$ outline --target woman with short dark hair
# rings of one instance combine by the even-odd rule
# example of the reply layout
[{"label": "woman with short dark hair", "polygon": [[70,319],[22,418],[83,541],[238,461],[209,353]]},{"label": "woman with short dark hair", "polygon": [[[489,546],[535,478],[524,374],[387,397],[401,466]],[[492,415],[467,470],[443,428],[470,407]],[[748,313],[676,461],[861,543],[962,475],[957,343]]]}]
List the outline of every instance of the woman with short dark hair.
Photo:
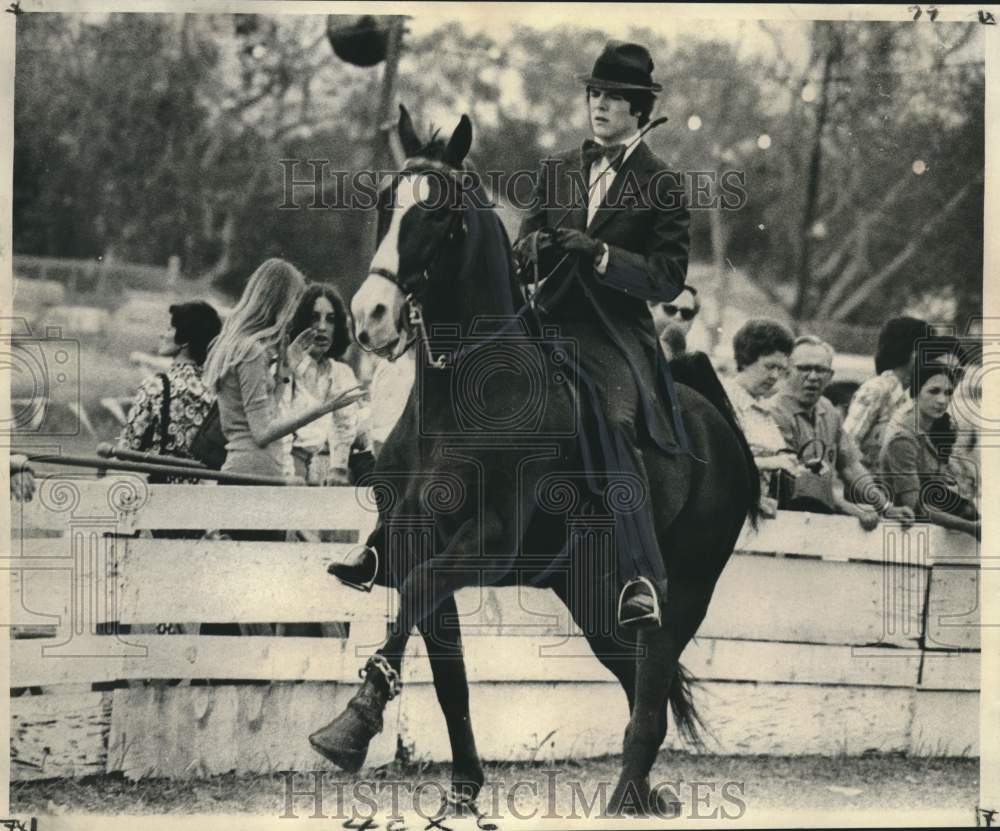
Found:
[{"label": "woman with short dark hair", "polygon": [[789,358],[793,348],[794,336],[788,328],[777,321],[766,319],[754,319],[747,322],[734,336],[733,345],[738,374],[723,382],[760,471],[762,488],[761,509],[766,516],[774,516],[777,502],[767,495],[773,473],[780,469],[796,477],[803,469],[793,453],[787,452],[786,443],[778,426],[764,402],[771,394],[779,380],[787,373]]},{"label": "woman with short dark hair", "polygon": [[[129,409],[127,419],[118,441],[118,446],[125,449],[192,459],[190,445],[215,400],[215,394],[202,381],[202,371],[209,345],[221,330],[221,321],[215,309],[208,303],[196,301],[170,305],[169,310],[169,324],[161,334],[156,354],[174,359],[168,370],[147,377],[141,384]],[[181,483],[201,480],[174,476],[151,477],[151,481]]]}]

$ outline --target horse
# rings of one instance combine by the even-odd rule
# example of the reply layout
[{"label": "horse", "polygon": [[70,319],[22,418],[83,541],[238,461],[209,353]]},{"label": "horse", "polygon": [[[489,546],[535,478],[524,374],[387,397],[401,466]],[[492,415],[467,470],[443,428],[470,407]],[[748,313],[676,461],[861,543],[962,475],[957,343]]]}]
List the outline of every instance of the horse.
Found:
[{"label": "horse", "polygon": [[[397,127],[408,161],[379,197],[379,241],[367,276],[351,300],[355,337],[360,346],[391,361],[410,348],[419,349],[417,378],[403,414],[386,443],[370,478],[379,510],[379,523],[355,557],[329,567],[332,574],[361,589],[376,583],[398,589],[399,603],[384,644],[362,669],[363,684],[340,715],[308,737],[314,749],[346,771],[359,771],[388,701],[400,692],[400,668],[406,644],[414,627],[424,636],[437,698],[446,720],[452,752],[452,781],[445,807],[471,809],[485,781],[469,714],[469,692],[454,593],[465,586],[530,584],[554,590],[596,654],[622,685],[630,708],[620,775],[607,806],[608,814],[675,815],[681,807],[650,787],[649,773],[667,733],[668,705],[681,734],[698,744],[703,726],[692,700],[690,679],[679,658],[705,616],[713,590],[748,516],[755,523],[760,484],[754,461],[727,401],[713,401],[685,384],[676,384],[676,404],[692,452],[648,460],[649,491],[627,477],[588,468],[579,439],[580,388],[571,370],[573,349],[534,321],[515,275],[511,243],[492,205],[462,165],[472,144],[472,124],[465,115],[446,142],[436,131],[427,142],[420,139],[404,106]],[[567,544],[568,502],[589,504],[590,513],[632,509],[642,498],[654,499],[656,540],[667,574],[661,625],[637,630],[621,630],[613,613],[620,586],[613,559]],[[433,515],[431,526],[411,520]]]}]

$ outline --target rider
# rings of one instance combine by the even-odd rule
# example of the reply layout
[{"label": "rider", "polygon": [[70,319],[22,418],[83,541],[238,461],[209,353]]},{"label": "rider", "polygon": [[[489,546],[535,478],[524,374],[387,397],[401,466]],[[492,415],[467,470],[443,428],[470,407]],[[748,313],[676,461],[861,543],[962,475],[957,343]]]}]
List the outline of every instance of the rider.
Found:
[{"label": "rider", "polygon": [[[647,304],[673,300],[685,285],[689,242],[689,215],[679,183],[641,138],[661,86],[652,79],[653,62],[647,49],[639,44],[610,41],[596,61],[591,75],[578,78],[585,84],[592,139],[542,162],[531,209],[522,224],[516,249],[521,275],[543,320],[560,325],[561,335],[576,340],[581,371],[592,382],[611,435],[621,442],[614,455],[605,451],[605,462],[634,470],[649,492],[644,458],[660,452],[677,453],[680,433],[678,412],[658,400],[654,390],[671,389],[658,363],[655,333]],[[661,619],[657,581],[665,585],[665,572],[653,532],[652,514],[648,500],[632,531],[624,534],[619,517],[619,568],[626,581],[619,600],[619,622],[626,626],[657,625]]]}]

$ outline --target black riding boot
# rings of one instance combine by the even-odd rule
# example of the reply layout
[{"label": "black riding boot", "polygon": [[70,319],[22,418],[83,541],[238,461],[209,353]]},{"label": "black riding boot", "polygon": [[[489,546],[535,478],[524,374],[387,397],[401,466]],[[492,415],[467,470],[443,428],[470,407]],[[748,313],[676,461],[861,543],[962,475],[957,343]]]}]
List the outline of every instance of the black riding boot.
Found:
[{"label": "black riding boot", "polygon": [[648,578],[640,576],[628,581],[622,589],[620,594],[618,606],[618,622],[620,626],[627,628],[640,628],[657,626],[661,625],[661,612],[659,595],[653,582]]}]

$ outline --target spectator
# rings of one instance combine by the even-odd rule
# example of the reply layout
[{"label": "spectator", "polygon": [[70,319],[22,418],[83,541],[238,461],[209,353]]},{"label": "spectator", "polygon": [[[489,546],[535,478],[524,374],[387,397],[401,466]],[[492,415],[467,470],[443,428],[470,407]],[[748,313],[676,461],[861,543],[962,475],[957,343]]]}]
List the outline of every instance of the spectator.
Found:
[{"label": "spectator", "polygon": [[779,427],[764,401],[774,390],[778,382],[787,375],[794,337],[788,328],[774,320],[759,319],[748,321],[734,336],[733,345],[737,374],[722,381],[755,458],[761,477],[761,510],[767,516],[774,516],[777,505],[776,500],[768,495],[774,470],[782,470],[794,477],[804,472],[795,455],[787,451],[785,440]]},{"label": "spectator", "polygon": [[415,362],[414,349],[410,348],[394,361],[378,358],[372,375],[368,409],[370,426],[369,431],[375,457],[379,457],[383,445],[406,409],[415,377]]},{"label": "spectator", "polygon": [[885,429],[894,413],[908,401],[905,385],[908,384],[918,341],[928,336],[930,328],[926,322],[912,317],[896,317],[886,322],[879,334],[875,359],[876,376],[865,381],[857,390],[851,400],[843,426],[845,432],[859,448],[862,454],[862,461],[869,470],[877,469]]},{"label": "spectator", "polygon": [[[289,347],[285,349],[286,332],[306,287],[305,278],[295,267],[283,260],[273,258],[264,262],[250,278],[241,298],[231,312],[209,352],[204,374],[206,385],[217,393],[221,426],[227,441],[227,455],[222,470],[271,477],[282,477],[285,471],[284,446],[280,440],[323,415],[354,402],[359,394],[356,389],[340,390],[293,415],[278,416],[276,386],[287,379],[286,352],[299,355],[306,351],[313,337],[311,328],[304,330]],[[245,531],[238,529],[227,532],[233,540],[284,541],[285,531]],[[260,623],[239,626],[242,634],[271,634],[271,625]],[[202,633],[231,634],[231,626],[203,626]],[[278,370],[271,372],[275,362]]]},{"label": "spectator", "polygon": [[965,355],[967,362],[955,387],[949,413],[956,430],[956,441],[948,463],[949,469],[956,479],[959,494],[976,506],[977,513],[981,514],[980,501],[980,440],[982,384],[981,350],[981,346],[974,353]]},{"label": "spectator", "polygon": [[[340,360],[349,346],[347,315],[343,301],[331,286],[315,284],[308,287],[300,302],[291,326],[290,337],[298,344],[300,335],[305,335],[305,351],[298,354],[290,347],[289,361],[292,371],[291,382],[284,387],[283,409],[286,414],[298,414],[344,389],[358,388],[358,381],[351,367]],[[317,484],[348,484],[348,458],[359,431],[359,404],[351,404],[332,413],[328,413],[297,429],[291,436],[291,462],[295,467],[287,473]]]},{"label": "spectator", "polygon": [[690,333],[694,319],[700,311],[700,302],[697,296],[697,290],[693,287],[685,285],[680,292],[671,302],[653,303],[648,304],[658,336],[662,338],[662,332],[670,324],[677,326],[685,337]]},{"label": "spectator", "polygon": [[[149,376],[142,382],[128,411],[128,415],[117,444],[123,449],[191,458],[190,445],[215,400],[215,395],[203,384],[202,371],[209,345],[221,330],[221,321],[215,309],[207,303],[199,301],[170,305],[169,310],[169,324],[161,334],[156,354],[173,360],[167,371]],[[150,482],[201,482],[198,478],[175,476],[150,476]]]},{"label": "spectator", "polygon": [[686,353],[687,349],[685,330],[676,322],[665,314],[659,311],[661,306],[650,304],[651,311],[654,309],[659,310],[653,315],[654,325],[659,345],[668,362]]},{"label": "spectator", "polygon": [[[281,439],[324,415],[354,402],[360,396],[356,388],[340,390],[296,414],[281,418],[277,414],[276,383],[289,381],[285,358],[287,352],[297,356],[305,353],[313,338],[312,329],[305,329],[288,348],[284,347],[287,328],[305,290],[305,279],[295,267],[280,259],[272,258],[263,263],[251,277],[240,300],[230,314],[209,353],[205,369],[205,383],[217,392],[221,425],[227,440],[227,456],[222,470],[281,478],[285,471]],[[270,367],[278,362],[277,378]]]},{"label": "spectator", "polygon": [[911,509],[918,517],[950,529],[962,531],[980,538],[979,513],[971,502],[960,495],[955,479],[947,465],[957,436],[948,411],[956,384],[955,370],[935,362],[918,362],[912,374],[909,389],[910,401],[893,416],[888,427],[880,456],[880,472],[883,484],[891,491],[895,504]]},{"label": "spectator", "polygon": [[[825,489],[831,511],[855,516],[865,530],[872,530],[878,525],[880,512],[891,518],[907,520],[913,517],[909,508],[896,508],[875,486],[875,480],[861,462],[860,452],[850,437],[842,430],[842,419],[838,411],[821,393],[833,375],[832,365],[834,350],[818,337],[806,335],[795,339],[791,356],[791,370],[780,391],[769,403],[769,408],[783,435],[786,446],[798,456],[817,446],[822,454],[815,457],[814,472]],[[850,501],[834,487],[837,475],[843,484],[845,494],[873,494],[878,508]]]},{"label": "spectator", "polygon": [[[173,360],[167,370],[147,377],[141,384],[133,400],[117,443],[119,448],[191,459],[190,445],[211,408],[216,396],[203,384],[202,373],[209,345],[221,330],[221,321],[215,309],[208,303],[196,301],[171,305],[169,309],[169,324],[160,334],[156,355]],[[197,630],[197,624],[165,623],[156,624],[120,625],[120,634],[183,634]],[[204,532],[196,530],[156,529],[151,536],[168,539],[199,539]],[[149,482],[160,484],[200,484],[203,480],[196,477],[150,474]]]}]

